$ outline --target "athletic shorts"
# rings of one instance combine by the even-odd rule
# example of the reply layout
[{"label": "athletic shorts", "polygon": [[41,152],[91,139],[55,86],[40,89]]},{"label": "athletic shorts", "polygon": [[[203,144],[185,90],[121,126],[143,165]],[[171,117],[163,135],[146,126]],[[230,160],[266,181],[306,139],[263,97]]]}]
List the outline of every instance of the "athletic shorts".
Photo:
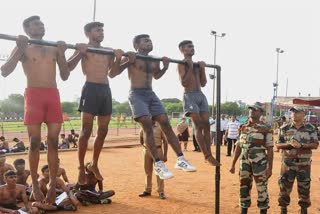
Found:
[{"label": "athletic shorts", "polygon": [[184,93],[183,102],[183,106],[185,114],[185,116],[189,116],[191,112],[192,113],[209,112],[209,109],[207,100],[204,94],[200,91],[196,91],[192,92],[186,92]]},{"label": "athletic shorts", "polygon": [[129,102],[132,112],[133,116],[136,121],[138,117],[144,116],[151,116],[153,117],[162,114],[166,114],[166,111],[162,104],[160,100],[152,90],[153,89],[134,89],[129,91]]},{"label": "athletic shorts", "polygon": [[62,123],[63,121],[61,105],[60,100],[59,92],[57,88],[26,88],[24,96],[24,125],[37,125],[43,123],[43,122],[48,124],[53,123]]},{"label": "athletic shorts", "polygon": [[112,96],[110,88],[108,84],[96,83],[90,82],[86,82],[83,87],[80,101],[79,110],[81,112],[89,113],[95,116],[102,116],[111,115],[112,113]]}]

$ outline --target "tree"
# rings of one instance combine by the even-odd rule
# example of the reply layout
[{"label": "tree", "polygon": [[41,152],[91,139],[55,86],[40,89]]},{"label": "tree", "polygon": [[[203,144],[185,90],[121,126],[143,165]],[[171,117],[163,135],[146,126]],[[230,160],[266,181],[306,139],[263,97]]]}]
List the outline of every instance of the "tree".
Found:
[{"label": "tree", "polygon": [[22,116],[24,112],[24,99],[23,95],[19,94],[12,94],[8,96],[8,98],[2,101],[1,100],[0,106],[1,112],[5,114],[3,115],[11,116],[15,114],[17,114],[14,116]]},{"label": "tree", "polygon": [[62,102],[61,104],[62,110],[62,112],[66,113],[70,115],[78,114],[77,109],[78,111],[78,103],[76,102]]},{"label": "tree", "polygon": [[221,105],[221,112],[225,114],[232,115],[240,115],[242,113],[242,109],[240,107],[237,103],[238,102],[226,102]]}]

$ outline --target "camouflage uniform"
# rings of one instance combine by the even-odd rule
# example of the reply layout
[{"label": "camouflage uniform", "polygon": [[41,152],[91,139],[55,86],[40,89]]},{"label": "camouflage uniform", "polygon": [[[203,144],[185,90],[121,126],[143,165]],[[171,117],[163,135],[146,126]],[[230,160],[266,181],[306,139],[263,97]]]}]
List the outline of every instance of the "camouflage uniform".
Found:
[{"label": "camouflage uniform", "polygon": [[[298,186],[298,191],[299,199],[298,203],[302,208],[306,208],[311,205],[310,198],[310,187],[311,159],[312,153],[311,149],[293,149],[282,149],[282,157],[281,174],[279,178],[279,183],[280,191],[278,200],[279,206],[283,207],[287,207],[290,203],[290,193],[291,193],[295,178],[297,178]],[[277,143],[279,144],[284,143],[290,143],[291,140],[295,140],[301,144],[318,143],[318,140],[316,130],[311,124],[303,124],[303,126],[298,129],[296,129],[293,123],[282,126],[279,131]]]},{"label": "camouflage uniform", "polygon": [[252,182],[254,178],[258,194],[257,204],[259,209],[265,209],[269,208],[269,200],[267,186],[268,181],[266,175],[266,171],[268,166],[268,162],[266,153],[267,147],[273,147],[272,135],[272,131],[269,126],[262,122],[256,123],[251,123],[249,120],[247,123],[242,125],[239,129],[239,135],[237,144],[241,147],[240,166],[240,205],[242,208],[246,208],[250,207],[251,203],[251,198],[250,194],[252,187]]}]

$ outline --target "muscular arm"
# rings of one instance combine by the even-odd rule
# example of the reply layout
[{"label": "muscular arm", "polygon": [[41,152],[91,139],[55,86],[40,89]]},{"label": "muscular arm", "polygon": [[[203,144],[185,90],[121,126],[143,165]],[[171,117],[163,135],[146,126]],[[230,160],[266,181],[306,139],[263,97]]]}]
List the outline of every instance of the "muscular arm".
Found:
[{"label": "muscular arm", "polygon": [[187,85],[189,82],[192,76],[192,72],[193,72],[192,68],[189,67],[185,65],[179,64],[178,66],[178,70],[181,83],[183,87],[187,87]]},{"label": "muscular arm", "polygon": [[206,85],[207,81],[205,72],[205,68],[201,68],[199,69],[200,75],[200,83],[201,87],[204,87]]},{"label": "muscular arm", "polygon": [[77,65],[83,57],[84,55],[79,52],[81,51],[76,50],[72,56],[67,60],[67,64],[70,72],[71,71],[74,70]]},{"label": "muscular arm", "polygon": [[116,76],[121,74],[125,69],[129,67],[130,63],[128,59],[129,58],[125,58],[121,60],[117,60],[117,58],[113,64],[112,68],[110,69],[109,74],[108,74],[110,78],[114,78]]},{"label": "muscular arm", "polygon": [[57,56],[57,62],[60,72],[60,76],[63,81],[67,80],[70,74],[70,72],[66,58],[64,53],[62,54],[63,53],[58,53]]},{"label": "muscular arm", "polygon": [[4,63],[1,67],[1,75],[4,77],[6,77],[13,72],[17,65],[17,64],[22,58],[24,54],[24,51],[23,51],[17,47],[15,47],[11,54],[11,55],[8,60],[8,61]]},{"label": "muscular arm", "polygon": [[155,72],[154,73],[153,77],[156,79],[160,79],[164,74],[167,70],[169,68],[163,67],[161,70],[160,67],[160,63],[161,62],[157,63],[157,68]]}]

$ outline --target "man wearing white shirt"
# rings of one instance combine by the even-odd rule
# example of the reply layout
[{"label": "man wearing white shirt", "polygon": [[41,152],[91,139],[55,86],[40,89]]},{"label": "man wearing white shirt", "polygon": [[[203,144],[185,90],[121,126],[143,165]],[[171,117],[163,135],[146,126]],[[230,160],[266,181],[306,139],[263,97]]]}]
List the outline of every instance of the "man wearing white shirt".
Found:
[{"label": "man wearing white shirt", "polygon": [[226,139],[225,138],[225,133],[227,129],[227,126],[229,121],[225,116],[223,113],[221,116],[221,122],[220,129],[222,138],[221,137],[222,141],[222,142],[220,142],[220,144],[221,146],[223,141],[224,146],[225,145],[228,143],[222,139]]},{"label": "man wearing white shirt", "polygon": [[235,116],[232,116],[230,121],[227,124],[227,126],[225,136],[227,139],[227,156],[231,156],[231,151],[234,146],[237,139],[238,134],[238,130],[240,123],[237,121],[236,120]]}]

